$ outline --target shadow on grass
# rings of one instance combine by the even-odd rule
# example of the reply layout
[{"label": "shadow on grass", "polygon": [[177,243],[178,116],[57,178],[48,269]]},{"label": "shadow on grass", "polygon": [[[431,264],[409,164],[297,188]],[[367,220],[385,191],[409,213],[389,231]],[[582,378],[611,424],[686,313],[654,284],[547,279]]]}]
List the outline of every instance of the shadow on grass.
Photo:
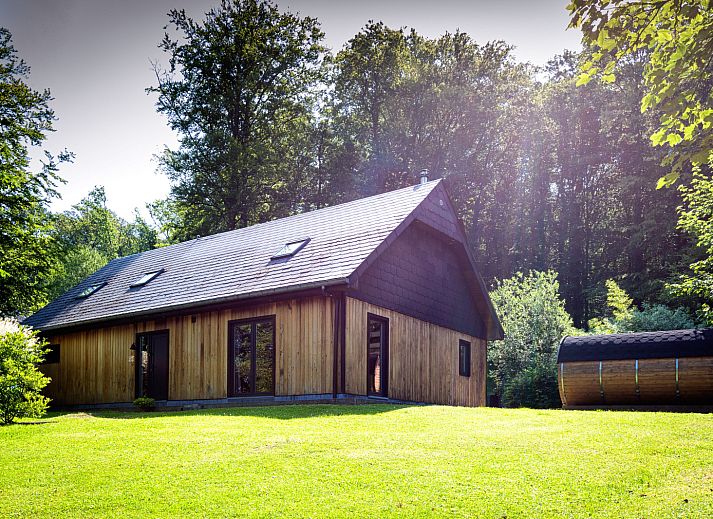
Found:
[{"label": "shadow on grass", "polygon": [[38,425],[49,424],[53,423],[51,419],[49,417],[48,419],[37,421],[16,421],[9,424],[0,424],[0,427],[8,427],[14,425],[24,426],[31,425]]},{"label": "shadow on grass", "polygon": [[410,407],[406,404],[380,404],[351,404],[347,405],[331,404],[287,404],[277,405],[221,407],[185,410],[175,409],[161,409],[154,411],[143,412],[132,409],[77,410],[57,411],[48,413],[48,417],[70,416],[79,414],[85,417],[91,417],[111,419],[149,419],[170,417],[209,416],[256,417],[280,420],[303,419],[334,416],[375,415]]}]

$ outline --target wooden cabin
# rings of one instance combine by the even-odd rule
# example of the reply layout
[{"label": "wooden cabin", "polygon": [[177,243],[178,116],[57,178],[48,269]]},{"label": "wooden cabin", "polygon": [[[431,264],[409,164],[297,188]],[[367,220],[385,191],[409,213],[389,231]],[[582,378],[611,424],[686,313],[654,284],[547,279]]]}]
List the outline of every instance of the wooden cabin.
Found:
[{"label": "wooden cabin", "polygon": [[565,337],[561,342],[558,354],[558,376],[560,397],[564,406],[570,408],[586,406],[605,407],[612,406],[713,405],[713,329],[690,329],[684,330]]},{"label": "wooden cabin", "polygon": [[257,397],[277,400],[331,398],[353,396],[469,406],[485,405],[487,340],[502,338],[502,330],[444,185],[438,180],[395,191],[114,260],[24,322],[40,330],[51,344],[51,353],[42,369],[52,377],[48,392],[56,405],[122,404],[144,394],[172,406],[189,401],[229,403]]}]

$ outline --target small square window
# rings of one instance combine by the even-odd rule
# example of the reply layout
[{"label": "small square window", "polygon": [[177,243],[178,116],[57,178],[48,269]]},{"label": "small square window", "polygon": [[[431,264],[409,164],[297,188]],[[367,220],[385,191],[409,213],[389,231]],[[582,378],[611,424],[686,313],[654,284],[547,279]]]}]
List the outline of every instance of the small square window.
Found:
[{"label": "small square window", "polygon": [[77,295],[74,297],[77,299],[87,298],[88,297],[96,292],[107,283],[100,283],[94,284],[89,286],[84,289]]},{"label": "small square window", "polygon": [[298,252],[307,245],[310,240],[309,238],[306,239],[300,240],[286,243],[278,252],[271,257],[271,261],[272,260],[294,256]]},{"label": "small square window", "polygon": [[60,362],[60,344],[52,344],[47,347],[45,356],[42,364],[56,364]]},{"label": "small square window", "polygon": [[163,268],[162,270],[154,271],[147,273],[143,275],[132,283],[131,283],[130,287],[133,288],[137,287],[144,286],[163,272]]},{"label": "small square window", "polygon": [[463,340],[459,340],[459,376],[470,377],[471,373],[471,343],[467,341]]}]

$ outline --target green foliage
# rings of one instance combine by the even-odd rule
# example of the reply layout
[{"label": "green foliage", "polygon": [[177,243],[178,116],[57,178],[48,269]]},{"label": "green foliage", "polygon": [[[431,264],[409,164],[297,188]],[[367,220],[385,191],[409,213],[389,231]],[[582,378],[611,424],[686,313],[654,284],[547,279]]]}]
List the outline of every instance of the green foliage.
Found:
[{"label": "green foliage", "polygon": [[672,308],[662,304],[643,303],[641,310],[635,307],[631,298],[613,279],[606,280],[607,296],[607,301],[610,317],[596,318],[589,321],[589,332],[597,334],[671,330],[695,328],[696,324],[686,309],[682,307]]},{"label": "green foliage", "polygon": [[518,373],[504,385],[501,402],[504,407],[552,408],[561,405],[558,388],[557,371],[550,361],[541,363],[536,362]]},{"label": "green foliage", "polygon": [[713,53],[713,7],[710,0],[665,0],[652,2],[645,0],[572,0],[568,7],[571,14],[571,26],[581,28],[585,42],[592,45],[594,51],[588,61],[584,63],[578,84],[585,84],[595,75],[608,82],[614,80],[615,65],[640,52],[647,52],[648,60],[644,73],[646,90],[641,99],[641,111],[656,109],[661,113],[659,128],[650,138],[655,146],[667,145],[673,150],[666,160],[672,171],[659,180],[658,187],[668,186],[674,183],[689,162],[699,165],[713,162],[713,98],[710,94],[713,83],[713,64],[710,58]]},{"label": "green foliage", "polygon": [[683,296],[691,296],[699,299],[702,303],[700,309],[700,317],[709,325],[713,325],[713,180],[699,172],[695,172],[690,186],[680,186],[684,202],[679,211],[679,227],[693,236],[697,244],[704,252],[703,258],[691,264],[689,273],[681,275],[677,282],[671,284],[670,288],[676,293]]},{"label": "green foliage", "polygon": [[626,321],[631,319],[633,310],[633,299],[627,294],[625,290],[621,289],[615,281],[610,279],[605,282],[607,290],[607,306],[611,309],[613,316],[616,321]]},{"label": "green foliage", "polygon": [[[511,278],[500,281],[491,295],[505,332],[505,340],[493,341],[489,347],[489,376],[494,380],[498,393],[502,395],[504,404],[506,395],[509,403],[517,406],[535,402],[539,406],[554,407],[559,405],[556,376],[556,354],[560,340],[566,335],[575,333],[571,318],[564,309],[564,303],[560,297],[557,276],[554,272],[533,272],[526,274],[518,273]],[[537,389],[536,393],[523,394],[536,388],[535,383],[547,384]]]},{"label": "green foliage", "polygon": [[169,200],[175,215],[163,221],[167,225],[177,219],[179,224],[170,230],[173,239],[187,239],[242,227],[294,212],[300,208],[300,191],[312,161],[315,97],[319,92],[318,81],[321,77],[322,33],[316,20],[281,12],[268,0],[223,0],[218,8],[210,10],[202,22],[195,22],[182,10],[170,10],[169,15],[170,26],[178,32],[176,39],[167,33],[159,46],[169,57],[169,70],[156,69],[158,85],[147,90],[158,95],[157,110],[166,116],[172,129],[179,134],[180,149],[164,151],[160,165],[173,184]]},{"label": "green foliage", "polygon": [[60,179],[57,174],[58,164],[71,158],[69,153],[63,152],[56,159],[46,151],[39,172],[30,171],[29,148],[40,146],[52,128],[55,118],[49,103],[52,99],[48,90],[41,92],[31,89],[26,83],[30,68],[19,58],[12,44],[10,31],[0,27],[0,315],[23,315],[37,309],[46,302],[44,283],[54,264],[54,257],[51,253],[52,242],[47,207],[50,199],[57,195],[55,188]]},{"label": "green foliage", "polygon": [[9,425],[17,418],[29,417],[33,418],[42,417],[50,400],[41,394],[41,390],[49,383],[50,379],[46,377],[37,369],[36,365],[41,363],[45,354],[45,343],[39,339],[37,333],[21,325],[15,319],[0,319],[0,425]]},{"label": "green foliage", "polygon": [[52,232],[57,252],[58,259],[47,287],[48,296],[52,299],[59,296],[113,259],[152,249],[157,245],[158,233],[136,212],[134,222],[126,222],[107,208],[104,187],[96,187],[82,200],[70,210],[53,216],[54,228]]},{"label": "green foliage", "polygon": [[144,397],[139,397],[134,400],[133,403],[134,406],[143,411],[151,411],[155,410],[156,406],[155,399],[149,397],[143,396]]},{"label": "green foliage", "polygon": [[635,308],[629,322],[630,331],[652,331],[667,330],[688,329],[695,328],[697,325],[686,308],[683,307],[671,308],[665,305],[657,304],[644,303],[641,310]]}]

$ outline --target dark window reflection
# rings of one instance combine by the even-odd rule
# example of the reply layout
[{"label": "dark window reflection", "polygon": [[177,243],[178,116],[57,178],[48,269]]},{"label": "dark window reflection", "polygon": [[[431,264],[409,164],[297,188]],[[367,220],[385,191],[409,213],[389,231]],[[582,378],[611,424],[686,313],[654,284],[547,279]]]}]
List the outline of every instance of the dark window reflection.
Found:
[{"label": "dark window reflection", "polygon": [[231,350],[233,369],[233,384],[231,396],[254,394],[274,394],[274,360],[275,350],[274,341],[275,329],[273,320],[257,320],[251,322],[231,323],[232,328],[231,332],[232,340]]}]

